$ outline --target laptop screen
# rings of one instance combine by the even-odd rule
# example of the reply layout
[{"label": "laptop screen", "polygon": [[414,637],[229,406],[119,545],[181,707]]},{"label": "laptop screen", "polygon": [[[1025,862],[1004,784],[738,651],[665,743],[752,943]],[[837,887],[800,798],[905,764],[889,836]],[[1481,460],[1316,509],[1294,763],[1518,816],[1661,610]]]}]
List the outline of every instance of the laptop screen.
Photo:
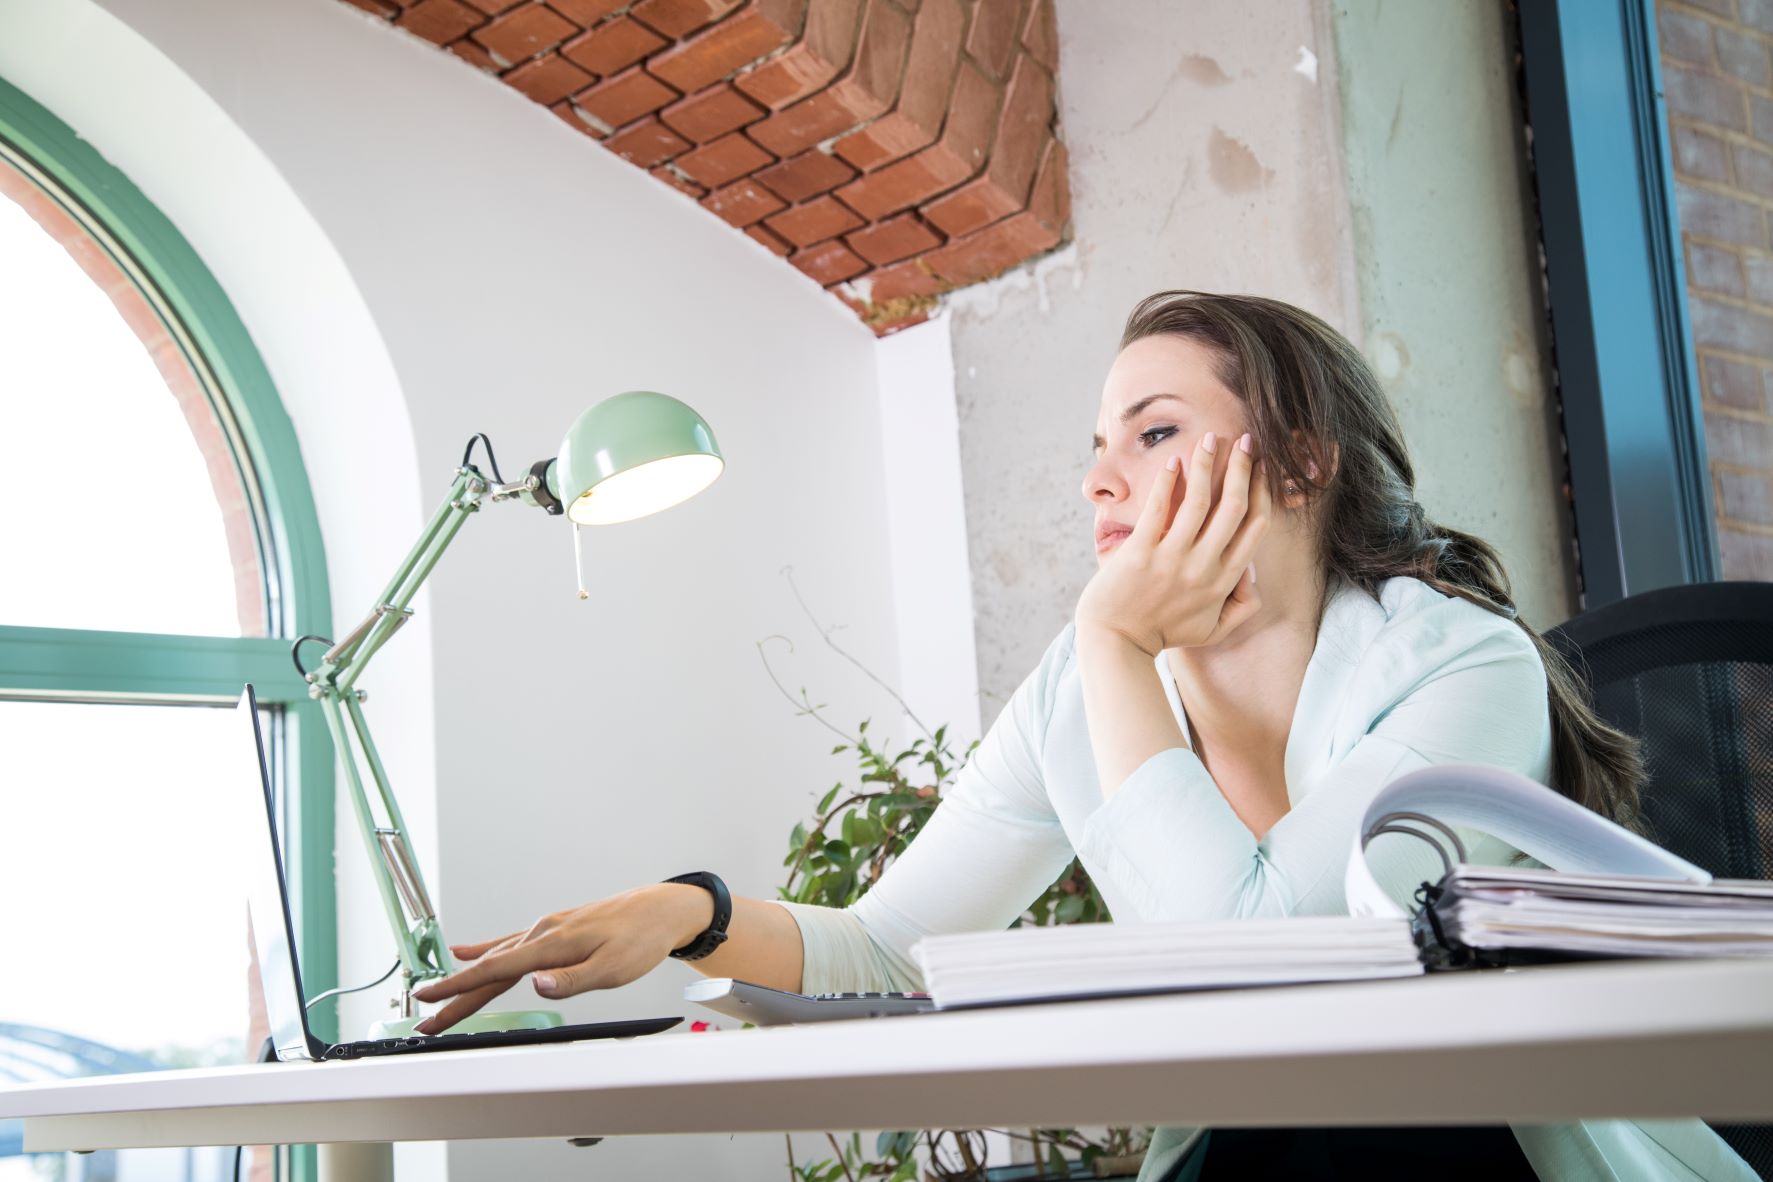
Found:
[{"label": "laptop screen", "polygon": [[243,782],[240,798],[244,809],[240,828],[245,840],[245,865],[252,932],[272,1039],[278,1060],[321,1058],[325,1049],[309,1033],[277,828],[275,804],[254,690],[247,684],[237,706],[237,739],[242,781],[256,786],[249,795]]}]

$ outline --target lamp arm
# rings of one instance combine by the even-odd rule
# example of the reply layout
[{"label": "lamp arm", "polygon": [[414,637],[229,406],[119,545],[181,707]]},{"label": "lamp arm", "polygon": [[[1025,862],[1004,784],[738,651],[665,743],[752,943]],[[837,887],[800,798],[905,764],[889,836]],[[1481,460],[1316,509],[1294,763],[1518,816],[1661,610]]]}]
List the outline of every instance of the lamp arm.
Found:
[{"label": "lamp arm", "polygon": [[[620,520],[664,508],[707,487],[724,462],[707,424],[689,406],[654,391],[629,391],[598,403],[574,420],[556,456],[533,464],[518,480],[506,482],[499,473],[484,435],[491,481],[473,464],[474,440],[467,446],[448,494],[364,619],[328,649],[315,670],[306,671],[296,650],[291,653],[324,717],[345,775],[346,789],[400,956],[402,1019],[412,1017],[414,983],[447,975],[454,969],[385,769],[373,741],[356,684],[375,655],[412,616],[411,602],[469,517],[486,501],[517,500],[556,516],[574,516],[575,557],[579,553],[577,528],[584,516],[567,513],[611,477],[666,460],[676,461],[682,488],[620,503],[627,516],[592,517],[592,521]],[[539,1012],[499,1016],[501,1021],[558,1025],[559,1015]],[[693,472],[681,464],[694,459]]]},{"label": "lamp arm", "polygon": [[412,614],[409,605],[469,515],[477,510],[488,485],[475,468],[460,468],[450,490],[362,623],[325,653],[317,675],[349,688],[370,658]]},{"label": "lamp arm", "polygon": [[[399,953],[403,974],[403,1009],[410,1009],[410,991],[416,983],[447,975],[455,970],[409,840],[405,823],[361,706],[365,695],[354,687],[370,661],[412,615],[410,604],[464,524],[491,491],[493,500],[519,499],[519,489],[491,485],[474,465],[463,463],[448,493],[362,623],[326,651],[319,666],[307,674],[310,697],[319,702],[344,770],[347,793]],[[380,806],[380,820],[368,789],[372,783]],[[539,504],[531,496],[520,496],[526,503]]]}]

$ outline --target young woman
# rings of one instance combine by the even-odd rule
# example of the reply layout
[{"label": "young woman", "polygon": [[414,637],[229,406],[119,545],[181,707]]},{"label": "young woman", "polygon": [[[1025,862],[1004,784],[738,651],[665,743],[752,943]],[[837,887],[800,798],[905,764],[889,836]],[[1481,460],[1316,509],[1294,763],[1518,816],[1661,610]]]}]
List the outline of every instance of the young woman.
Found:
[{"label": "young woman", "polygon": [[[1083,494],[1094,510],[1098,568],[1067,625],[994,724],[927,826],[869,894],[847,911],[735,898],[726,941],[694,964],[701,971],[804,992],[918,988],[909,948],[925,934],[1007,927],[1074,857],[1080,857],[1118,921],[1345,913],[1342,882],[1353,831],[1372,794],[1405,771],[1442,762],[1482,763],[1516,770],[1622,822],[1632,822],[1640,772],[1633,743],[1592,714],[1568,668],[1516,614],[1499,558],[1483,541],[1430,522],[1417,502],[1401,429],[1369,367],[1351,344],[1310,313],[1257,297],[1164,291],[1134,308],[1105,384]],[[525,931],[453,950],[475,965],[418,991],[424,1002],[448,1001],[420,1030],[442,1031],[532,972],[537,993],[552,998],[628,983],[701,937],[712,921],[713,895],[701,886],[667,882],[543,917]],[[1596,1178],[1662,1178],[1671,1159],[1700,1177],[1753,1177],[1699,1122],[1601,1123],[1411,1141],[1411,1170],[1452,1176],[1439,1159],[1455,1157],[1493,1177]],[[1143,1175],[1221,1177],[1290,1170],[1302,1143],[1319,1168],[1353,1152],[1367,1178],[1385,1145],[1309,1134],[1195,1136],[1164,1129]],[[1378,880],[1401,897],[1439,869],[1423,842],[1381,839],[1371,850]],[[1515,851],[1492,838],[1465,834],[1473,861],[1505,862]]]}]

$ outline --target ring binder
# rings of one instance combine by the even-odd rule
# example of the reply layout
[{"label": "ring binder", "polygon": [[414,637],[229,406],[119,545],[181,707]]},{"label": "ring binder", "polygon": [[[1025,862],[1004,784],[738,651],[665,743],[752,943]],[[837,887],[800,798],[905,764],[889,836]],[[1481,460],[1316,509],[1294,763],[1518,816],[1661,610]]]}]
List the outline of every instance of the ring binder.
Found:
[{"label": "ring binder", "polygon": [[[1389,833],[1405,834],[1416,837],[1433,847],[1442,859],[1444,872],[1451,873],[1454,864],[1468,862],[1469,858],[1463,842],[1451,827],[1432,817],[1417,812],[1400,810],[1386,813],[1373,820],[1363,834],[1361,846],[1363,852],[1374,837]],[[1403,820],[1429,825],[1443,834],[1452,845],[1456,857],[1450,857],[1446,849],[1431,835],[1402,825]]]},{"label": "ring binder", "polygon": [[[1411,771],[1383,788],[1369,804],[1355,838],[1344,880],[1350,914],[1403,918],[1426,971],[1497,967],[1613,957],[1773,956],[1773,882],[1712,879],[1707,872],[1534,782],[1494,767],[1443,765]],[[1434,847],[1444,871],[1437,881],[1422,881],[1407,904],[1382,890],[1368,857],[1371,840],[1386,833],[1408,834]],[[1474,865],[1454,825],[1490,834],[1539,864]],[[1395,859],[1387,859],[1392,874],[1409,871]]]},{"label": "ring binder", "polygon": [[[1483,962],[1468,948],[1448,938],[1433,906],[1442,894],[1443,885],[1422,881],[1412,896],[1416,906],[1410,917],[1410,932],[1416,944],[1423,967],[1430,972],[1483,967]],[[1361,847],[1363,853],[1374,838],[1389,833],[1413,836],[1427,844],[1440,856],[1443,869],[1441,884],[1453,873],[1454,866],[1468,862],[1468,854],[1463,842],[1452,828],[1435,818],[1409,810],[1394,810],[1374,818],[1362,834]],[[1438,832],[1452,847],[1452,855],[1434,834],[1411,827],[1410,823],[1425,825]]]}]

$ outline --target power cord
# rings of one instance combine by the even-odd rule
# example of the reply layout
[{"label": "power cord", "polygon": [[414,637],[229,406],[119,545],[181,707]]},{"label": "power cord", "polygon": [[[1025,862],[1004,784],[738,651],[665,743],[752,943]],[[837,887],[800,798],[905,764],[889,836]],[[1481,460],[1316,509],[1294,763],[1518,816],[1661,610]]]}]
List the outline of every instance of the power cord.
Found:
[{"label": "power cord", "polygon": [[354,987],[342,987],[327,991],[317,996],[308,1002],[305,1008],[311,1010],[320,1003],[335,996],[362,991],[371,988],[384,982],[400,967],[401,961],[397,958],[391,967],[377,979],[366,984]]},{"label": "power cord", "polygon": [[[273,1037],[267,1036],[261,1044],[255,1062],[259,1064],[271,1063],[276,1061],[275,1041]],[[234,1182],[240,1182],[244,1145],[237,1145],[234,1157],[233,1172]]]},{"label": "power cord", "polygon": [[304,634],[296,639],[292,644],[291,651],[291,659],[298,673],[305,683],[309,673],[301,663],[299,649],[304,642],[312,641],[325,644],[330,648],[333,642],[329,638],[312,634]]},{"label": "power cord", "polygon": [[470,438],[465,449],[461,465],[463,467],[469,466],[476,441],[484,444],[489,466],[492,470],[493,477],[496,483],[501,485],[505,483],[499,470],[490,440],[485,433],[477,433]]},{"label": "power cord", "polygon": [[[397,958],[389,970],[373,981],[360,986],[334,989],[323,993],[308,1002],[305,1008],[310,1010],[321,1002],[336,996],[366,990],[384,982],[400,967],[401,961]],[[232,1175],[234,1182],[240,1182],[243,1157],[243,1146],[237,1145],[234,1156]],[[258,1062],[268,1062],[275,1059],[274,1043],[269,1037],[261,1048]],[[314,637],[304,637],[300,639],[325,639]]]}]

